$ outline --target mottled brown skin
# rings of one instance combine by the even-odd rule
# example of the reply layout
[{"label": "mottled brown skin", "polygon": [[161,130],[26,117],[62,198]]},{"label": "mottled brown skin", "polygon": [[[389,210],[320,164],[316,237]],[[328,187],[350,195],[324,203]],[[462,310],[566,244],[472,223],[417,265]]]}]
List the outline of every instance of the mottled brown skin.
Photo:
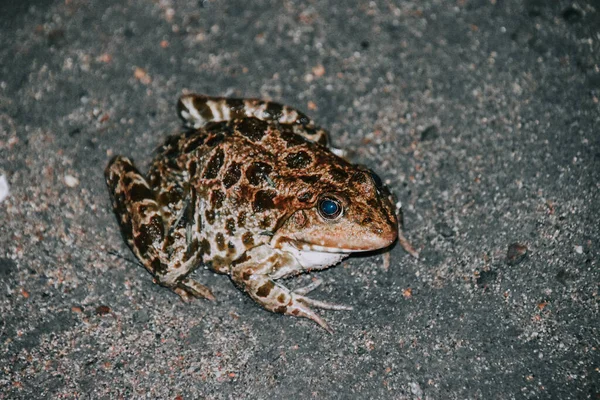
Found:
[{"label": "mottled brown skin", "polygon": [[[209,289],[187,277],[195,268],[203,264],[220,273],[228,274],[236,284],[262,306],[270,311],[312,319],[329,331],[328,325],[310,308],[349,309],[343,306],[312,300],[304,295],[314,287],[291,291],[275,280],[315,269],[322,269],[336,263],[352,252],[373,250],[389,246],[396,240],[398,220],[395,213],[393,195],[369,169],[351,164],[330,151],[326,132],[317,128],[308,117],[294,109],[274,103],[250,99],[227,99],[193,95],[182,96],[178,104],[179,115],[189,129],[181,134],[169,137],[159,149],[147,175],[143,176],[128,158],[117,156],[111,161],[105,173],[114,208],[124,236],[133,252],[159,284],[171,288],[185,300],[194,297],[214,298]],[[342,213],[334,218],[322,212],[324,200],[331,200],[341,207]]]}]

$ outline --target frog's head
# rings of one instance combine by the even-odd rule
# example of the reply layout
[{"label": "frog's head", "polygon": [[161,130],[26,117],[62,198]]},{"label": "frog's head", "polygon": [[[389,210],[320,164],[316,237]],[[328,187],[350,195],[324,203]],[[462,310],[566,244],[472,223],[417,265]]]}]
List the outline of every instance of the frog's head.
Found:
[{"label": "frog's head", "polygon": [[[275,233],[274,243],[286,243],[300,250],[306,251],[336,253],[347,253],[378,250],[389,246],[398,238],[398,219],[395,212],[395,201],[394,197],[376,174],[367,168],[347,164],[345,172],[347,179],[328,179],[329,174],[323,173],[319,182],[305,192],[310,194],[310,200],[301,208],[292,213]],[[300,193],[306,199],[309,195]]]}]

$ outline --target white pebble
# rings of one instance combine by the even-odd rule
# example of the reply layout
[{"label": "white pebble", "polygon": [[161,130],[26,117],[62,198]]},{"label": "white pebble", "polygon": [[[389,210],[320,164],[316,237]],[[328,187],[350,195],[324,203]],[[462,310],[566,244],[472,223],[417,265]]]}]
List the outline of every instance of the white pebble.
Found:
[{"label": "white pebble", "polygon": [[575,246],[575,252],[578,254],[582,254],[583,252],[583,247],[578,245],[579,246]]},{"label": "white pebble", "polygon": [[64,176],[64,180],[65,184],[69,187],[75,187],[79,185],[79,181],[76,177],[67,174],[67,175]]},{"label": "white pebble", "polygon": [[8,197],[9,191],[9,186],[5,176],[1,174],[0,179],[0,203],[5,199]]},{"label": "white pebble", "polygon": [[416,396],[418,398],[422,398],[423,396],[423,391],[418,382],[410,382],[409,384],[412,394]]}]

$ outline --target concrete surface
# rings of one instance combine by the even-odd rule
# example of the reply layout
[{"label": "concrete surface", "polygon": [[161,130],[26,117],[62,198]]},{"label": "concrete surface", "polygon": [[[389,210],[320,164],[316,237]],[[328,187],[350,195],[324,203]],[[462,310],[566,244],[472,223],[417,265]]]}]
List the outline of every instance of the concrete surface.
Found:
[{"label": "concrete surface", "polygon": [[[598,3],[538,0],[312,1],[30,0],[0,4],[0,172],[10,182],[10,196],[0,204],[0,399],[74,398],[339,399],[600,399],[599,226],[600,190],[600,7]],[[126,154],[146,166],[155,147],[179,126],[173,106],[183,90],[212,94],[271,98],[301,108],[330,130],[336,144],[355,151],[355,159],[376,168],[404,202],[407,236],[421,252],[421,260],[412,259],[396,245],[388,262],[382,254],[353,258],[339,266],[314,275],[325,281],[314,297],[353,305],[353,312],[322,312],[336,332],[332,337],[311,322],[265,313],[223,277],[201,269],[196,276],[212,287],[219,301],[183,304],[172,292],[153,284],[150,276],[134,262],[118,231],[103,180],[103,170],[112,154]],[[310,277],[293,280],[305,284]]]}]

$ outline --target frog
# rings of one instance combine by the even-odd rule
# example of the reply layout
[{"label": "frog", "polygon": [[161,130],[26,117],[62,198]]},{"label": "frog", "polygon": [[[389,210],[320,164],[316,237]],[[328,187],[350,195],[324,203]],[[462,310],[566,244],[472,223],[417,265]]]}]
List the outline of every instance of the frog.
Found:
[{"label": "frog", "polygon": [[322,282],[317,279],[307,286],[291,290],[285,284],[284,279],[333,266],[352,254],[389,248],[397,241],[402,208],[396,209],[396,198],[375,172],[361,164],[352,164],[330,142],[329,133],[298,109],[271,101],[248,98],[217,97],[198,94],[183,94],[177,102],[177,112],[184,127],[159,146],[147,173],[142,175],[131,159],[120,155],[112,158],[105,170],[105,177],[114,211],[123,237],[136,257],[159,285],[169,288],[187,302],[195,298],[216,300],[210,288],[191,278],[190,274],[200,266],[221,274],[228,275],[235,285],[266,310],[276,313],[310,319],[329,332],[334,332],[315,309],[352,310],[349,306],[317,300],[306,295]]}]

